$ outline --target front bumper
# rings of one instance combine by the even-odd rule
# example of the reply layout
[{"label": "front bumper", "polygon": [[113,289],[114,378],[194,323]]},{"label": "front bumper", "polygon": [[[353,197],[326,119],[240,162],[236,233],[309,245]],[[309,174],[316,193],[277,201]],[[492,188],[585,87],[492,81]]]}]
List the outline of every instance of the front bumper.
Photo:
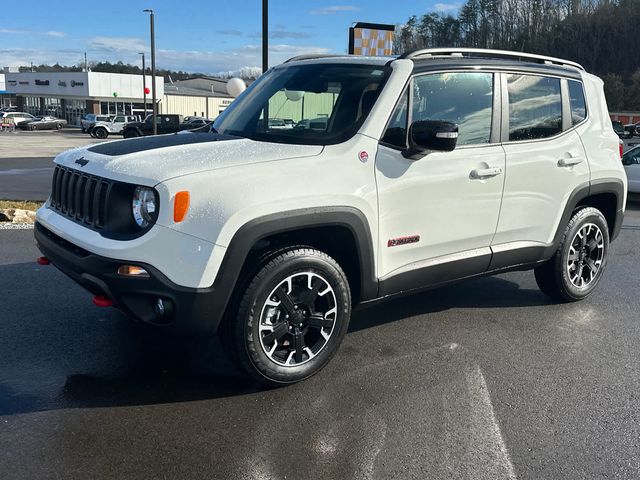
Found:
[{"label": "front bumper", "polygon": [[[69,242],[46,228],[41,223],[36,223],[34,230],[35,237],[38,248],[57,268],[93,294],[107,297],[114,302],[114,306],[138,320],[170,329],[180,334],[210,334],[215,332],[224,314],[226,302],[225,296],[216,294],[216,288],[190,288],[181,286],[174,283],[152,266],[144,263],[113,259],[96,255]],[[122,276],[117,273],[118,267],[124,264],[133,264],[142,267],[150,274],[143,278]],[[163,314],[156,307],[158,299],[162,299],[166,307]]]}]

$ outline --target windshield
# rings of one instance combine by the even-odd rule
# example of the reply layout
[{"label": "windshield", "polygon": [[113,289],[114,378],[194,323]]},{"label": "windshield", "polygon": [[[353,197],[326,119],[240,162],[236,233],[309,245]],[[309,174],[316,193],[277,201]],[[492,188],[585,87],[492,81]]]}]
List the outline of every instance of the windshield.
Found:
[{"label": "windshield", "polygon": [[266,73],[255,82],[218,117],[213,126],[216,132],[279,143],[325,145],[343,142],[355,134],[373,106],[389,74],[388,67],[367,65],[327,64],[315,64],[272,69]]}]

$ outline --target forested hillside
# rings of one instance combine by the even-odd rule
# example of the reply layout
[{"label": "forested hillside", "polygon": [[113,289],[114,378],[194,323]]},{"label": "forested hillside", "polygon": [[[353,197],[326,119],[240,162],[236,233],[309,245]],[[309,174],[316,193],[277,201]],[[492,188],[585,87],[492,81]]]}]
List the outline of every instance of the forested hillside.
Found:
[{"label": "forested hillside", "polygon": [[549,55],[574,60],[584,65],[587,70],[603,77],[610,110],[640,110],[640,0],[586,0],[468,0],[461,7],[456,15],[428,12],[421,16],[411,16],[404,25],[398,27],[394,46],[397,53],[417,48],[460,46],[464,47],[491,48],[522,51]]}]

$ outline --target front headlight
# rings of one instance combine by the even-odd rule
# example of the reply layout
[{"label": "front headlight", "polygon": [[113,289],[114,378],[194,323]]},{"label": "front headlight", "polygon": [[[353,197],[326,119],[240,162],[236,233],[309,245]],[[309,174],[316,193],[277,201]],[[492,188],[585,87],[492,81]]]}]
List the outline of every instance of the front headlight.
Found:
[{"label": "front headlight", "polygon": [[157,209],[157,200],[153,189],[139,186],[135,189],[132,201],[132,211],[135,222],[141,228],[146,228],[155,220]]}]

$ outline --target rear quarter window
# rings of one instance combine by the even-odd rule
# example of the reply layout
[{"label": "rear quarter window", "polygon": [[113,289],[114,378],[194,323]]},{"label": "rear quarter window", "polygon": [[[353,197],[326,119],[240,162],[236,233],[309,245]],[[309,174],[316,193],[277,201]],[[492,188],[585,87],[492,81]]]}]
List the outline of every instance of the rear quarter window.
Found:
[{"label": "rear quarter window", "polygon": [[572,125],[573,127],[585,120],[587,113],[585,97],[582,83],[578,81],[569,80],[568,83],[570,102]]}]

